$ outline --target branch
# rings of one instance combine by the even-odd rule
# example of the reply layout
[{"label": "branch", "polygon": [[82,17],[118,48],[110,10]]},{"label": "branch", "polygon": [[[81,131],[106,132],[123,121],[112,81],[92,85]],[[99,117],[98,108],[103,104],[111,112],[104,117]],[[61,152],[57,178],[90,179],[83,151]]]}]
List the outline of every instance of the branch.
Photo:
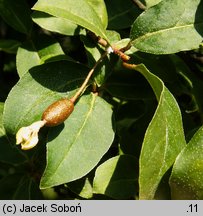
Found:
[{"label": "branch", "polygon": [[122,65],[126,68],[130,70],[136,69],[134,68],[138,65],[134,64],[130,64],[125,62],[124,61]]},{"label": "branch", "polygon": [[130,56],[126,55],[124,52],[130,49],[131,45],[130,42],[127,46],[120,49],[115,48],[117,47],[112,46],[104,39],[99,36],[95,35],[94,33],[89,31],[88,33],[91,38],[97,43],[104,47],[107,51],[108,48],[112,49],[112,52],[118,55],[122,60],[123,61],[125,62],[130,60]]},{"label": "branch", "polygon": [[145,10],[146,10],[146,6],[141,2],[139,1],[141,0],[132,0],[135,5],[136,3],[136,7],[137,5],[140,9]]},{"label": "branch", "polygon": [[95,64],[91,70],[89,72],[86,78],[80,88],[76,93],[70,100],[74,103],[75,103],[75,102],[81,94],[85,89],[86,86],[91,77],[94,72],[96,68],[103,60],[108,54],[108,51],[105,51]]},{"label": "branch", "polygon": [[114,47],[112,47],[114,53],[118,55],[121,59],[123,62],[129,61],[130,60],[130,56],[127,55],[122,51],[125,50],[126,47],[119,49],[118,49]]}]

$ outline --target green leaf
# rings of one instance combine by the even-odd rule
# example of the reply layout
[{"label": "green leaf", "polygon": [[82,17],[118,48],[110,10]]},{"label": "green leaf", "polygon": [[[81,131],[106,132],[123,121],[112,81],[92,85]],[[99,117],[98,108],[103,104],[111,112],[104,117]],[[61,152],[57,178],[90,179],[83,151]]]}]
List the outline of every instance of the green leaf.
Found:
[{"label": "green leaf", "polygon": [[26,34],[29,34],[31,30],[32,26],[32,23],[30,15],[31,10],[30,9],[28,6],[26,1],[24,0],[14,0],[16,1],[10,0],[0,0],[0,14],[5,21],[6,22],[16,30]]},{"label": "green leaf", "polygon": [[100,17],[96,12],[94,8],[92,8],[92,4],[90,4],[88,0],[74,0],[76,1],[68,0],[61,0],[60,2],[53,0],[40,0],[34,5],[33,9],[39,11],[47,13],[56,17],[65,19],[69,23],[70,21],[87,29],[104,38],[107,39],[106,36],[105,31],[105,27],[102,22]]},{"label": "green leaf", "polygon": [[70,189],[70,190],[78,195],[83,198],[88,199],[92,198],[93,194],[93,191],[91,183],[89,179],[90,178],[82,178],[77,180],[66,184],[65,186]]},{"label": "green leaf", "polygon": [[112,123],[112,111],[110,105],[106,103],[103,99],[91,93],[90,95],[82,96],[76,105],[74,111],[68,119],[64,122],[64,126],[60,126],[56,128],[51,128],[48,135],[47,156],[47,165],[44,173],[42,177],[40,186],[42,189],[55,186],[81,178],[93,169],[107,151],[111,145],[114,137],[114,133]]},{"label": "green leaf", "polygon": [[0,150],[1,148],[0,155],[0,161],[5,163],[14,164],[23,163],[21,162],[25,161],[25,158],[17,148],[12,146],[11,145],[8,140],[6,136],[5,130],[3,126],[3,111],[4,103],[1,103],[0,101]]},{"label": "green leaf", "polygon": [[139,187],[140,187],[139,194],[139,199],[153,199],[157,188],[161,180],[164,175],[174,162],[177,156],[186,144],[183,131],[181,115],[177,102],[161,80],[157,77],[148,71],[146,67],[142,64],[136,66],[135,64],[134,69],[140,72],[147,80],[150,84],[156,96],[158,101],[158,105],[155,113],[146,131],[141,152],[140,158],[140,162]]},{"label": "green leaf", "polygon": [[[40,58],[33,42],[31,41],[25,41],[18,49],[16,57],[16,65],[18,73],[19,76],[21,77],[26,73],[33,67],[39,65],[40,65]],[[26,60],[29,59],[29,61]]]},{"label": "green leaf", "polygon": [[135,74],[134,71],[130,71],[126,69],[122,68],[121,70],[115,70],[112,74],[107,80],[104,86],[104,89],[114,97],[121,98],[119,99],[132,100],[149,99],[154,98],[153,92],[151,90],[150,86],[144,78],[139,74]]},{"label": "green leaf", "polygon": [[2,102],[0,102],[0,135],[3,134],[4,134],[3,121],[2,122],[3,115],[4,103]]},{"label": "green leaf", "polygon": [[111,30],[107,30],[107,32],[106,33],[110,42],[110,43],[114,45],[114,44],[119,42],[121,40],[121,36],[120,36],[119,32]]},{"label": "green leaf", "polygon": [[109,19],[108,20],[108,29],[122,29],[130,27],[137,16],[143,11],[134,5],[132,1],[128,1],[118,0],[114,1],[110,0],[107,0],[105,1],[106,5]]},{"label": "green leaf", "polygon": [[105,29],[107,28],[108,22],[108,17],[105,2],[104,4],[104,0],[87,0],[87,1],[90,5],[95,11],[98,16],[99,16],[102,23]]},{"label": "green leaf", "polygon": [[7,134],[15,135],[18,129],[24,126],[30,125],[32,123],[41,119],[42,112],[52,103],[60,98],[65,97],[71,97],[76,92],[78,88],[84,80],[88,70],[85,66],[71,61],[59,61],[45,64],[32,68],[29,72],[25,74],[11,91],[6,101],[5,106],[3,120],[4,120],[4,124]]},{"label": "green leaf", "polygon": [[93,186],[94,193],[103,194],[111,197],[117,199],[126,199],[135,198],[138,188],[137,189],[138,167],[138,161],[135,157],[127,155],[120,155],[122,156],[117,156],[110,159],[105,162],[98,167],[96,171]]},{"label": "green leaf", "polygon": [[146,7],[149,8],[157,4],[163,0],[145,0]]},{"label": "green leaf", "polygon": [[14,53],[14,54],[16,53],[18,48],[21,44],[20,42],[16,40],[0,39],[0,51],[4,51],[8,53]]},{"label": "green leaf", "polygon": [[169,169],[165,174],[161,180],[161,181],[156,191],[156,193],[154,197],[155,200],[171,200],[171,192],[169,182],[170,175],[171,173],[171,169]]},{"label": "green leaf", "polygon": [[187,89],[185,90],[190,91],[188,92],[192,94],[193,99],[195,103],[195,109],[193,105],[192,108],[188,107],[187,108],[186,112],[191,111],[198,110],[201,117],[199,118],[203,118],[203,105],[202,96],[201,92],[203,91],[203,82],[196,73],[192,72],[186,63],[186,62],[176,55],[170,55],[170,58],[173,62],[176,67],[177,73],[183,78],[181,79],[185,81],[184,85]]},{"label": "green leaf", "polygon": [[115,114],[117,132],[120,139],[119,140],[119,147],[122,152],[126,154],[129,154],[135,156],[139,158],[143,140],[147,128],[153,116],[156,109],[156,99],[152,99],[146,100],[147,99],[142,99],[140,100],[124,102],[121,106],[120,104],[119,109]]},{"label": "green leaf", "polygon": [[172,197],[172,199],[187,200],[185,199],[194,200],[192,199],[202,200],[203,198],[203,127],[201,127],[195,134],[188,144],[187,145],[182,151],[177,158],[173,167],[172,173],[170,178],[170,182]]},{"label": "green leaf", "polygon": [[[79,26],[73,22],[68,20],[64,18],[52,16],[52,15],[38,11],[35,11],[32,15],[32,17],[33,21],[43,28],[47,29],[47,30],[55,32],[66,35],[73,35],[80,34],[81,32],[81,30]],[[104,3],[103,0],[87,0],[92,7],[98,15],[99,16],[104,27],[105,27],[106,29],[108,20],[106,8]]]},{"label": "green leaf", "polygon": [[194,1],[186,0],[181,1],[177,0],[164,0],[155,6],[150,8],[140,15],[135,21],[132,27],[130,36],[133,46],[134,46],[141,51],[149,53],[160,54],[176,53],[176,52],[198,48],[202,40],[203,30],[203,12],[202,14],[203,7],[203,3],[198,0],[192,0]]},{"label": "green leaf", "polygon": [[[84,44],[84,45],[86,52],[88,61],[88,65],[91,69],[92,68],[104,52],[103,48],[102,48],[98,45],[95,46],[95,43],[91,42],[93,41],[88,38],[89,37],[81,36],[81,39]],[[96,69],[94,73],[94,79],[97,85],[98,86],[100,87],[105,81],[107,77],[112,71],[112,66],[110,62],[110,57],[106,57],[103,61]]]},{"label": "green leaf", "polygon": [[35,11],[32,15],[32,17],[33,21],[43,28],[50,31],[55,32],[66,35],[70,35],[72,36],[80,33],[80,29],[79,26],[68,20],[63,18],[53,16],[43,12]]},{"label": "green leaf", "polygon": [[0,155],[0,161],[4,163],[11,164],[20,164],[26,161],[27,158],[23,155],[23,154],[17,147],[10,144],[5,134],[4,135],[0,134],[0,150],[1,148]]},{"label": "green leaf", "polygon": [[[118,41],[113,45],[116,46],[117,49],[120,49],[124,47],[128,46],[128,45],[130,42],[130,38],[126,38],[122,39]],[[128,55],[129,55],[134,53],[138,51],[135,47],[131,46],[131,48],[124,53]]]},{"label": "green leaf", "polygon": [[16,173],[7,176],[1,179],[0,182],[1,187],[0,188],[0,199],[3,200],[25,200],[32,199],[30,200],[37,199],[42,199],[42,195],[36,183],[33,179],[28,176],[24,175],[21,174],[23,173]]},{"label": "green leaf", "polygon": [[[175,83],[177,86],[178,77],[176,69],[176,66],[171,58],[172,55],[155,55],[147,53],[140,52],[136,52],[131,55],[131,61],[135,63],[135,64],[139,64],[143,63],[148,69],[149,71],[159,77],[162,81],[167,83],[168,85],[171,84]],[[164,67],[164,71],[163,69]]]},{"label": "green leaf", "polygon": [[[21,47],[20,46],[18,50],[16,59],[17,69],[19,76],[21,77],[33,67],[45,63],[43,62],[60,60],[60,58],[67,59],[69,59],[68,56],[65,56],[63,51],[59,43],[53,39],[47,36],[40,36],[34,40],[30,40],[23,43]],[[29,61],[26,60],[29,59]]]}]

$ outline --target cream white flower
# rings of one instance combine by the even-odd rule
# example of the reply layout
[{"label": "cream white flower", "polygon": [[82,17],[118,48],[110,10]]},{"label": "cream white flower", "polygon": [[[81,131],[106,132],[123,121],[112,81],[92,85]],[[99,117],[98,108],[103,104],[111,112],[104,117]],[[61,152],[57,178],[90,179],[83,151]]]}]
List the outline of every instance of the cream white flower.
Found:
[{"label": "cream white flower", "polygon": [[28,150],[36,146],[39,140],[38,137],[38,133],[40,129],[41,128],[45,125],[46,121],[42,120],[44,121],[39,121],[35,122],[29,126],[20,128],[17,133],[16,136],[16,145],[22,144],[21,145],[21,149],[24,150]]}]

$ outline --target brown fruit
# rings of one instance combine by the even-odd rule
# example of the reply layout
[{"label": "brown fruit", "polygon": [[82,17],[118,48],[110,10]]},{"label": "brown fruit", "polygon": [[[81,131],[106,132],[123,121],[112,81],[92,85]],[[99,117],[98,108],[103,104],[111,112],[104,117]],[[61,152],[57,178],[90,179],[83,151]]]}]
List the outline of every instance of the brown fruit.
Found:
[{"label": "brown fruit", "polygon": [[46,122],[46,124],[45,125],[49,127],[57,126],[58,125],[65,121],[67,119],[74,109],[74,105],[72,101],[67,99],[60,99],[52,104],[46,109],[42,115],[42,120],[45,120]]}]

